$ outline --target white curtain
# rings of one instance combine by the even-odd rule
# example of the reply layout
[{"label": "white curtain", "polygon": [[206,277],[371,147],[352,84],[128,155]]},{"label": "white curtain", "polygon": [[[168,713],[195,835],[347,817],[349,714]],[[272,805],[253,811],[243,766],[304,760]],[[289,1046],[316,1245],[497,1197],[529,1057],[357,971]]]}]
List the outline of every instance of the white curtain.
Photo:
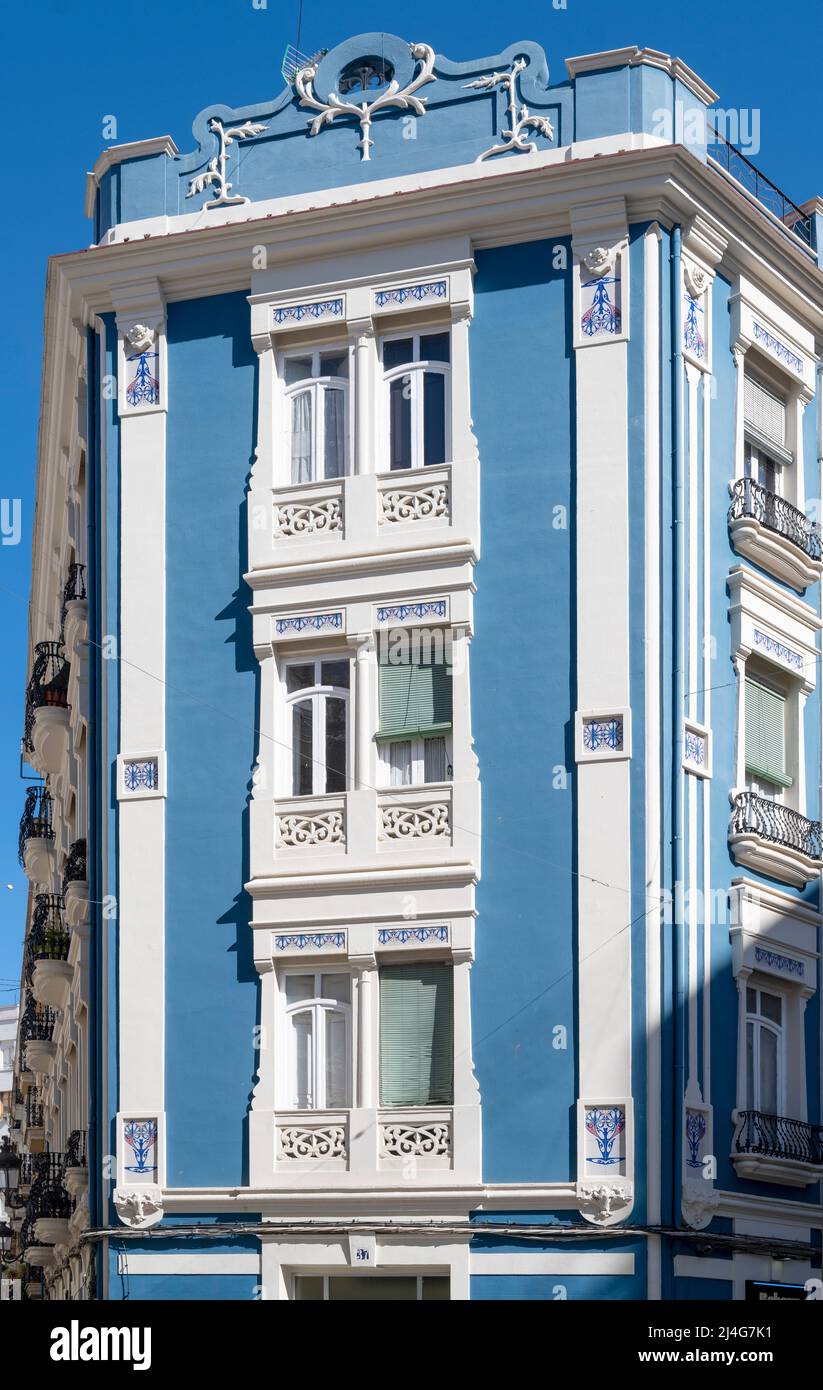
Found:
[{"label": "white curtain", "polygon": [[410,785],[412,780],[412,746],[410,741],[393,742],[388,745],[390,772],[390,785],[395,786],[401,786]]},{"label": "white curtain", "polygon": [[291,445],[292,467],[292,483],[298,483],[312,481],[312,411],[311,390],[305,390],[300,392],[292,398],[292,441]]},{"label": "white curtain", "polygon": [[335,478],[343,476],[345,472],[345,394],[343,389],[328,387],[324,390],[325,404],[325,478]]}]

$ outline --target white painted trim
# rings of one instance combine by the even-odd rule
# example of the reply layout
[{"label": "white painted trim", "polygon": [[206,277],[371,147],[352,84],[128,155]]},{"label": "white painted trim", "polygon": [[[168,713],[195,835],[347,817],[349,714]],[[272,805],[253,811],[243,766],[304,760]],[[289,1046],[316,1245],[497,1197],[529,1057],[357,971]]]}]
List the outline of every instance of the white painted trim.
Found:
[{"label": "white painted trim", "polygon": [[[604,1275],[633,1276],[635,1272],[635,1257],[633,1253],[615,1252],[611,1253],[566,1251],[562,1252],[534,1252],[522,1251],[502,1253],[471,1251],[470,1256],[470,1271],[473,1276],[532,1275],[571,1276]],[[547,1240],[551,1236],[547,1230]]]},{"label": "white painted trim", "polygon": [[674,1276],[680,1277],[698,1278],[734,1282],[734,1258],[727,1261],[715,1258],[676,1254],[674,1258]]},{"label": "white painted trim", "polygon": [[[265,1302],[291,1299],[291,1278],[296,1274],[346,1274],[357,1272],[352,1264],[349,1240],[345,1232],[335,1239],[326,1235],[297,1239],[291,1236],[281,1237],[274,1230],[271,1237],[261,1235],[261,1297]],[[437,1234],[429,1231],[416,1236],[403,1235],[396,1237],[376,1234],[375,1261],[379,1274],[401,1273],[449,1275],[451,1300],[468,1300],[470,1296],[470,1260],[469,1251],[470,1231],[460,1240],[451,1235],[438,1242]]]},{"label": "white painted trim", "polygon": [[200,1253],[173,1253],[131,1252],[128,1247],[118,1252],[117,1259],[118,1274],[135,1276],[202,1275],[259,1275],[261,1262],[259,1253],[250,1252]]}]

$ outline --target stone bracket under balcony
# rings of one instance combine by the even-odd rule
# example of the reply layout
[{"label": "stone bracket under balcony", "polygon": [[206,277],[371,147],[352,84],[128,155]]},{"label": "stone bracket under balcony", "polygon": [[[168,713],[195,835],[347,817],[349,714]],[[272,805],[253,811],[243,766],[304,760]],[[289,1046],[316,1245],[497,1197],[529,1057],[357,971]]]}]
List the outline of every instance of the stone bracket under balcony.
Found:
[{"label": "stone bracket under balcony", "polygon": [[768,491],[752,479],[740,477],[731,486],[732,501],[728,516],[731,543],[737,552],[801,593],[820,578],[822,570],[820,536],[817,527],[798,509],[784,499]]},{"label": "stone bracket under balcony", "polygon": [[733,1115],[736,1128],[732,1146],[731,1158],[738,1177],[750,1180],[794,1187],[807,1187],[823,1178],[823,1127],[787,1117],[763,1114],[755,1111],[740,1111]]},{"label": "stone bracket under balcony", "polygon": [[749,792],[732,793],[732,814],[729,831],[729,847],[737,864],[800,889],[818,877],[821,867],[821,822],[810,820],[791,808]]}]

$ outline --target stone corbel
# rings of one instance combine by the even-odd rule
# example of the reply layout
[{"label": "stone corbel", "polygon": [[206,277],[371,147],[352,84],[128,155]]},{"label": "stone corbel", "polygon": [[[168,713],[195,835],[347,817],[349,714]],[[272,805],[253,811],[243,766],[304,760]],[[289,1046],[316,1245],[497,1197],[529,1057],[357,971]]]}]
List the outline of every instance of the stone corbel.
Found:
[{"label": "stone corbel", "polygon": [[147,1184],[128,1188],[116,1188],[113,1195],[114,1205],[121,1223],[135,1229],[142,1229],[151,1227],[159,1223],[163,1216],[163,1196],[160,1186]]},{"label": "stone corbel", "polygon": [[614,1225],[627,1218],[631,1211],[633,1203],[632,1183],[626,1181],[610,1183],[578,1182],[577,1187],[577,1202],[581,1215],[592,1224],[603,1226]]}]

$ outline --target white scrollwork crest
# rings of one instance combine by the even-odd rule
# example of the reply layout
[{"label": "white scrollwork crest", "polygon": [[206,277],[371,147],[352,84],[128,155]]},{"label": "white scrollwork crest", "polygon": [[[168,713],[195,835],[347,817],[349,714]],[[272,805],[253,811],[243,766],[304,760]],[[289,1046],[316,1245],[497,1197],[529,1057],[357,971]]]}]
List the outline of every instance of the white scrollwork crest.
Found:
[{"label": "white scrollwork crest", "polygon": [[263,132],[267,127],[263,123],[247,121],[236,127],[226,129],[218,118],[212,118],[209,122],[209,130],[218,136],[219,144],[218,154],[210,161],[207,170],[191,179],[186,197],[191,197],[201,192],[210,185],[215,185],[216,196],[203,205],[207,210],[223,205],[234,205],[248,202],[249,198],[239,195],[229,196],[232,185],[227,179],[228,148],[234,141],[253,137]]},{"label": "white scrollwork crest", "polygon": [[162,1189],[154,1184],[139,1187],[115,1189],[113,1200],[119,1218],[123,1224],[133,1228],[145,1228],[157,1224],[163,1217]]},{"label": "white scrollwork crest", "polygon": [[370,161],[370,150],[374,143],[370,136],[373,117],[378,111],[391,107],[410,109],[418,116],[426,114],[426,98],[413,95],[425,84],[435,80],[433,72],[435,57],[433,49],[427,44],[412,44],[409,48],[419,67],[411,82],[401,89],[397,80],[393,79],[384,90],[372,99],[359,103],[344,100],[335,92],[330,93],[327,101],[322,101],[315,95],[313,84],[317,71],[316,63],[308,64],[295,74],[294,84],[302,105],[319,112],[310,122],[309,135],[316,136],[324,125],[330,124],[339,116],[353,116],[360,122],[361,138],[358,143],[363,161]]},{"label": "white scrollwork crest", "polygon": [[632,1201],[632,1192],[629,1185],[613,1183],[578,1183],[577,1188],[577,1198],[580,1211],[585,1218],[595,1224],[611,1224],[627,1213]]},{"label": "white scrollwork crest", "polygon": [[509,72],[494,72],[465,85],[466,89],[488,90],[498,86],[506,88],[508,95],[509,128],[502,131],[503,143],[493,146],[478,156],[475,162],[480,162],[494,155],[516,151],[533,154],[538,149],[534,141],[526,138],[526,132],[530,130],[543,135],[548,139],[553,139],[554,130],[551,120],[547,117],[531,115],[524,104],[519,104],[517,93],[517,77],[527,66],[526,59],[518,57]]}]

